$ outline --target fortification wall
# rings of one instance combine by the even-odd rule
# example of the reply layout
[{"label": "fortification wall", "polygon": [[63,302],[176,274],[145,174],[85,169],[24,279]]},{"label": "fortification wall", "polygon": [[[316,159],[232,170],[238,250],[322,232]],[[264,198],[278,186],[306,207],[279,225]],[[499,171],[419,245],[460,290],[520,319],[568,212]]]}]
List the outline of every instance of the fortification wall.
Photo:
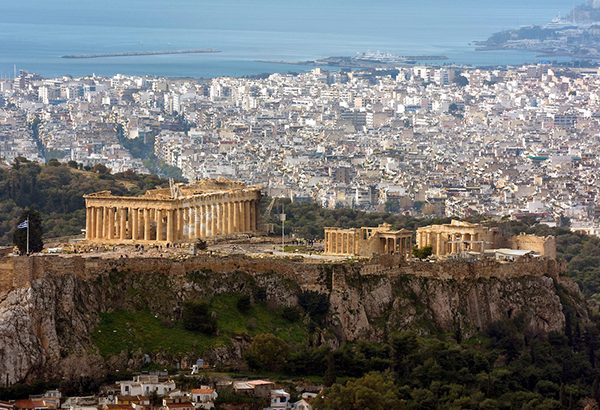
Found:
[{"label": "fortification wall", "polygon": [[112,271],[122,271],[138,274],[152,272],[170,275],[184,275],[188,272],[201,270],[224,273],[238,271],[254,275],[273,273],[295,281],[303,288],[318,290],[323,286],[324,271],[328,269],[334,276],[337,272],[345,274],[352,270],[361,275],[385,275],[389,276],[408,275],[437,278],[447,280],[451,279],[460,280],[495,277],[505,279],[513,277],[550,275],[556,277],[566,271],[566,263],[548,259],[521,259],[515,262],[501,263],[494,260],[486,260],[473,262],[457,261],[448,261],[436,263],[422,262],[413,262],[407,263],[397,256],[386,256],[377,258],[362,264],[320,264],[286,260],[248,258],[243,255],[233,255],[225,257],[205,255],[179,259],[155,258],[110,258],[52,255],[27,257],[0,257],[0,294],[22,287],[29,287],[34,280],[43,278],[44,274],[72,274],[85,279],[91,279]]},{"label": "fortification wall", "polygon": [[522,234],[511,237],[511,249],[531,250],[547,258],[556,258],[556,241],[554,236],[541,237],[534,235],[528,235],[522,233]]}]

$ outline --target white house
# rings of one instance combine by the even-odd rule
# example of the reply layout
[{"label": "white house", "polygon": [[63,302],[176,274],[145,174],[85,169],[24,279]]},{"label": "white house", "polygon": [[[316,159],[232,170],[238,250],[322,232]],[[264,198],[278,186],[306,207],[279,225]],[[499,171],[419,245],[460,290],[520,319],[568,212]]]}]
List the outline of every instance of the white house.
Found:
[{"label": "white house", "polygon": [[270,409],[287,409],[290,397],[290,394],[282,390],[271,390],[271,402]]},{"label": "white house", "polygon": [[292,408],[296,410],[312,410],[312,407],[310,403],[313,398],[318,394],[315,393],[308,393],[306,392],[302,394],[302,399],[292,404]]},{"label": "white house", "polygon": [[196,409],[201,408],[205,409],[209,409],[214,408],[214,403],[218,396],[217,392],[213,389],[205,388],[200,389],[193,389],[190,393],[191,401],[194,405]]},{"label": "white house", "polygon": [[154,391],[159,395],[163,396],[176,389],[175,381],[169,380],[159,383],[157,375],[138,375],[131,381],[121,381],[119,382],[121,389],[121,394],[130,396],[139,395],[146,395]]}]

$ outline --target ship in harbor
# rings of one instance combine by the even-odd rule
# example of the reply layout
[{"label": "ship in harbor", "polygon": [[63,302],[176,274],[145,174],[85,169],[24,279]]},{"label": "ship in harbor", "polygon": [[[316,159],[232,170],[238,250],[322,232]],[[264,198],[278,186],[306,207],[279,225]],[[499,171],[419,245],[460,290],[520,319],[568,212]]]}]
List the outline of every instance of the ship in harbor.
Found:
[{"label": "ship in harbor", "polygon": [[424,56],[426,55],[416,56],[402,56],[394,55],[390,53],[383,53],[379,51],[374,53],[369,50],[367,52],[361,53],[356,53],[356,55],[352,57],[355,60],[360,61],[364,61],[380,63],[401,64],[413,64],[418,61],[427,60],[447,60],[448,57],[440,55],[438,56],[434,55]]}]

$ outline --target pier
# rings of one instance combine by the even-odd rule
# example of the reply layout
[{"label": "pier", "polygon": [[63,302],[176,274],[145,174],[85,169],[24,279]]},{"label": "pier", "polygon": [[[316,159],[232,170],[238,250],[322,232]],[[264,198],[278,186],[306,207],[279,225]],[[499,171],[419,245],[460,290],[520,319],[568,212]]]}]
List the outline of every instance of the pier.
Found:
[{"label": "pier", "polygon": [[114,57],[142,56],[151,55],[183,54],[210,53],[217,53],[221,51],[213,48],[206,48],[204,49],[173,50],[142,51],[132,52],[102,53],[88,54],[76,54],[64,55],[60,58],[91,58]]}]

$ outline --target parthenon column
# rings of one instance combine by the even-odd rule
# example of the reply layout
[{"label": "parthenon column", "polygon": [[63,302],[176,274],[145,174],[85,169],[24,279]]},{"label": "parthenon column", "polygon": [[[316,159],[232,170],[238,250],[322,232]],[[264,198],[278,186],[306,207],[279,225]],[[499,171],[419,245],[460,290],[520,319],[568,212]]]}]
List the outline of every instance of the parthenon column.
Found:
[{"label": "parthenon column", "polygon": [[244,201],[244,209],[245,227],[245,231],[251,231],[251,224],[250,205],[250,201]]},{"label": "parthenon column", "polygon": [[174,234],[174,210],[169,208],[166,212],[167,222],[166,220],[167,226],[167,242],[171,244],[172,245],[173,244]]},{"label": "parthenon column", "polygon": [[93,211],[91,207],[86,207],[86,239],[92,239],[92,217]]},{"label": "parthenon column", "polygon": [[225,220],[223,203],[219,202],[217,205],[217,235],[222,235],[224,234],[224,230]]},{"label": "parthenon column", "polygon": [[127,210],[126,207],[121,207],[119,210],[119,222],[120,226],[119,231],[119,236],[121,240],[123,240],[127,238],[126,233],[127,235],[126,228],[126,214]]},{"label": "parthenon column", "polygon": [[178,206],[175,210],[175,228],[174,230],[175,234],[173,239],[176,241],[180,241],[183,237],[183,211],[184,210],[179,207]]},{"label": "parthenon column", "polygon": [[96,207],[96,214],[95,223],[96,233],[95,238],[103,238],[102,233],[103,235],[103,207]]},{"label": "parthenon column", "polygon": [[217,223],[218,216],[217,211],[217,205],[215,204],[211,204],[211,236],[218,236]]},{"label": "parthenon column", "polygon": [[136,208],[132,208],[131,211],[132,218],[131,219],[132,223],[131,224],[131,239],[135,241],[136,240],[138,239],[139,229],[139,220],[138,209]]},{"label": "parthenon column", "polygon": [[228,222],[227,233],[232,235],[235,231],[234,224],[234,215],[235,211],[233,202],[227,202],[226,206],[227,206]]},{"label": "parthenon column", "polygon": [[200,206],[196,204],[193,208],[194,212],[194,239],[198,239],[201,238],[201,221]]},{"label": "parthenon column", "polygon": [[238,211],[239,228],[238,229],[239,232],[245,232],[246,230],[245,212],[245,208],[244,201],[242,200],[237,203]]},{"label": "parthenon column", "polygon": [[151,226],[150,209],[145,207],[144,212],[144,240],[146,241],[150,241],[151,239],[150,234],[151,230]]},{"label": "parthenon column", "polygon": [[156,240],[158,241],[162,241],[163,239],[163,234],[162,236],[163,230],[163,213],[161,209],[156,209],[155,212],[155,216],[157,224],[156,235]]},{"label": "parthenon column", "polygon": [[206,205],[202,204],[201,206],[200,204],[200,237],[204,238],[207,236],[206,227]]},{"label": "parthenon column", "polygon": [[239,225],[239,206],[237,200],[231,203],[232,209],[233,233],[234,232],[240,232]]},{"label": "parthenon column", "polygon": [[115,208],[111,206],[111,207],[108,208],[108,233],[107,237],[108,239],[112,239],[114,238],[115,226]]}]

